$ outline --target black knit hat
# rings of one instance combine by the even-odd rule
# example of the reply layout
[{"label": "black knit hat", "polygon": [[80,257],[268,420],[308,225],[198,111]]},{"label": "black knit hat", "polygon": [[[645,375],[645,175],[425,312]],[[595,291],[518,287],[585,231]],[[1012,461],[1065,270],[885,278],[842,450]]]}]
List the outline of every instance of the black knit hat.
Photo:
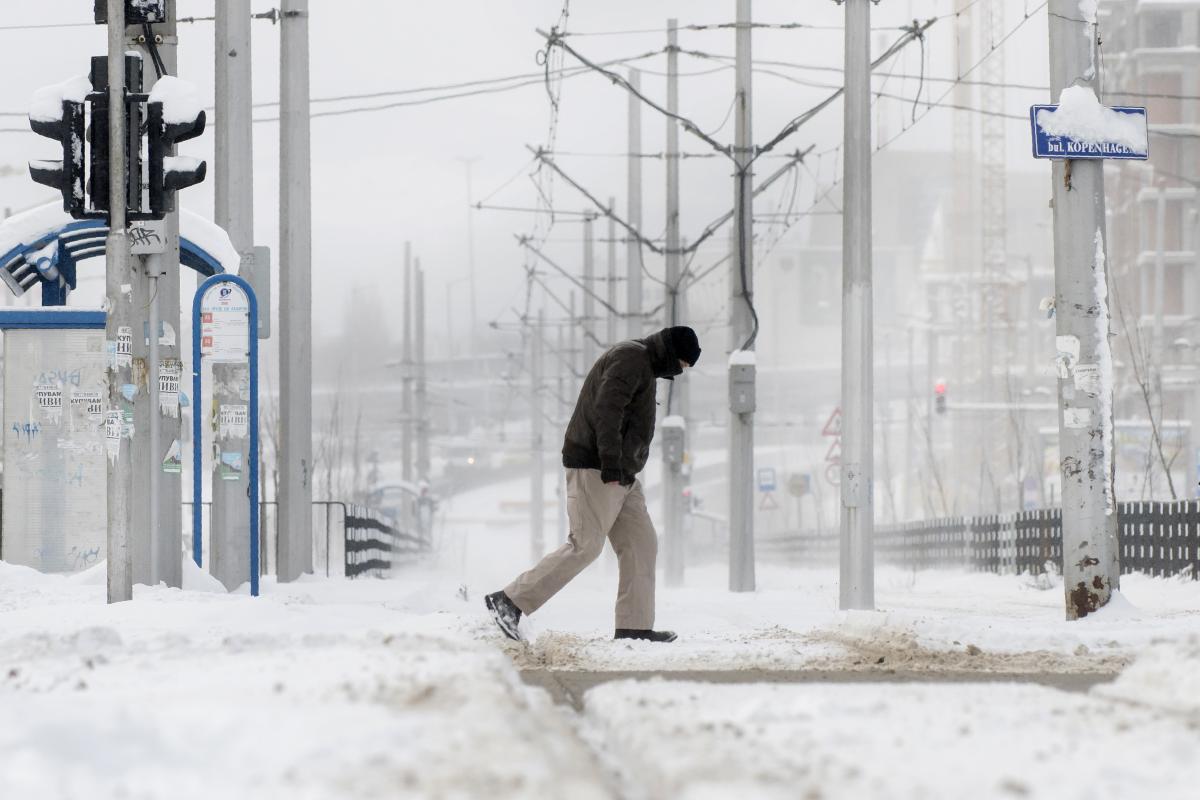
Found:
[{"label": "black knit hat", "polygon": [[666,329],[666,333],[673,351],[676,356],[694,367],[698,360],[701,350],[696,333],[692,328],[685,326],[677,326]]}]

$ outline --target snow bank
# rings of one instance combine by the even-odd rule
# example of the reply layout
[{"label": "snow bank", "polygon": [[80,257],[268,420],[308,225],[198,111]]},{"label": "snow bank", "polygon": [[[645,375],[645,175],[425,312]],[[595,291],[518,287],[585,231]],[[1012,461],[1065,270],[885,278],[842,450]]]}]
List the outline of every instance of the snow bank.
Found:
[{"label": "snow bank", "polygon": [[685,417],[678,415],[668,415],[662,419],[661,427],[666,428],[685,428],[686,426]]},{"label": "snow bank", "polygon": [[1111,684],[1100,686],[1093,690],[1098,695],[1147,705],[1173,712],[1200,715],[1200,636],[1192,635],[1175,641],[1160,643],[1149,648]]},{"label": "snow bank", "polygon": [[92,86],[87,76],[80,75],[69,78],[62,82],[40,88],[34,91],[31,99],[29,115],[32,120],[51,122],[62,120],[62,104],[64,100],[83,102],[86,95],[92,91]]},{"label": "snow bank", "polygon": [[1113,142],[1142,153],[1148,149],[1147,131],[1144,118],[1118,112],[1101,105],[1093,90],[1086,86],[1070,86],[1061,91],[1057,110],[1042,109],[1037,112],[1036,119],[1038,126],[1051,136],[1064,136],[1084,144],[1094,145],[1106,142]]}]

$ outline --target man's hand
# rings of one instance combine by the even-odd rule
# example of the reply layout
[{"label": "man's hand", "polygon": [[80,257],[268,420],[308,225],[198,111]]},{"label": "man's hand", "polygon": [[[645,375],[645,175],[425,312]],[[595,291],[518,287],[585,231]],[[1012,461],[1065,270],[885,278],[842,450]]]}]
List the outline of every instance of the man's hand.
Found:
[{"label": "man's hand", "polygon": [[601,478],[603,483],[607,485],[617,484],[621,484],[622,475],[621,470],[605,468],[601,470]]}]

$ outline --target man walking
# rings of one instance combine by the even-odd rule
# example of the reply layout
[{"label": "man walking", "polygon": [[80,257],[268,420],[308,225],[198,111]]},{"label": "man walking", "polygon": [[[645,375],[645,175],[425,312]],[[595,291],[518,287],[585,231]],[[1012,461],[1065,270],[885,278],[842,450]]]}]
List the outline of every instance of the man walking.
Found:
[{"label": "man walking", "polygon": [[618,558],[619,572],[615,619],[615,638],[671,642],[677,637],[673,631],[654,631],[656,536],[637,476],[646,464],[655,424],[657,378],[671,379],[696,363],[701,352],[696,334],[691,327],[679,326],[664,329],[645,338],[621,342],[602,355],[589,371],[567,428],[562,453],[566,475],[569,533],[567,542],[503,589],[485,597],[485,602],[501,630],[511,639],[519,639],[518,625],[521,615],[533,613],[601,554],[606,536],[611,542]]}]

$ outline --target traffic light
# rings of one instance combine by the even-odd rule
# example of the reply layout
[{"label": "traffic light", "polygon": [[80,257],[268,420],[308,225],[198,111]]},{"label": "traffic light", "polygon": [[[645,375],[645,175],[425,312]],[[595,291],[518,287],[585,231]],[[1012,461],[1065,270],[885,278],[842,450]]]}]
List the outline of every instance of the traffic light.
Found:
[{"label": "traffic light", "polygon": [[62,148],[62,158],[58,160],[40,160],[28,162],[31,178],[36,182],[59,190],[63,199],[63,209],[76,219],[84,217],[84,114],[83,101],[90,87],[86,78],[81,76],[59,84],[42,88],[35,92],[29,118],[31,128],[35,133],[56,140]]},{"label": "traffic light", "polygon": [[206,175],[206,162],[191,157],[174,155],[175,144],[200,136],[205,129],[206,115],[196,100],[191,85],[172,76],[163,76],[156,83],[147,103],[147,121],[149,180],[149,205],[151,218],[160,219],[175,208],[174,191],[203,182]]},{"label": "traffic light", "polygon": [[[125,22],[127,26],[164,22],[167,17],[167,4],[170,0],[125,0]],[[94,19],[96,24],[107,24],[107,0],[95,0],[94,7]]]},{"label": "traffic light", "polygon": [[[90,201],[85,216],[107,218],[110,210],[109,109],[107,57],[98,56],[91,59],[91,84],[94,90],[87,95],[88,122],[86,136],[88,148],[86,194]],[[145,215],[140,215],[143,160],[141,154],[142,103],[146,96],[140,93],[142,85],[142,58],[135,54],[126,54],[125,61],[126,93],[125,98],[126,130],[126,203],[128,219],[143,219]]]},{"label": "traffic light", "polygon": [[946,397],[947,387],[945,381],[939,381],[934,385],[935,399],[935,412],[943,415],[946,411]]}]

